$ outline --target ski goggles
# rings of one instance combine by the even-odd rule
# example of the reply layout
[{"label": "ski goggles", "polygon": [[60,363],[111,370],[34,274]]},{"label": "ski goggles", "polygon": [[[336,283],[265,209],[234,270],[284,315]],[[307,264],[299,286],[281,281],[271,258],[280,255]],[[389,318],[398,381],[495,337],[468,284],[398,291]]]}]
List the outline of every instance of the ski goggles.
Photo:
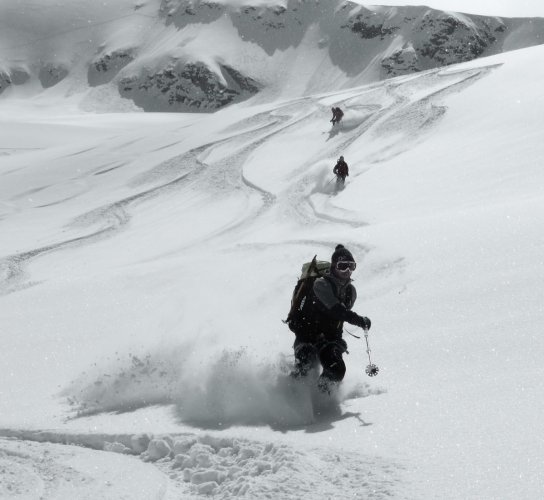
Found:
[{"label": "ski goggles", "polygon": [[351,261],[340,261],[336,263],[336,269],[340,271],[345,271],[349,269],[350,271],[354,271],[356,268],[356,263]]}]

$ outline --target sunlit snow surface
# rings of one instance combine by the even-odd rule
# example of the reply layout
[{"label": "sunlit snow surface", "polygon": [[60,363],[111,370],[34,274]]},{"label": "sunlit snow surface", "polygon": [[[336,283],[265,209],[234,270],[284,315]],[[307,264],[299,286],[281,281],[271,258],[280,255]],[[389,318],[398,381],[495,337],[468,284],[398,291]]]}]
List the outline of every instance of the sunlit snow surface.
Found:
[{"label": "sunlit snow surface", "polygon": [[[212,115],[92,114],[30,100],[5,99],[0,105],[0,291],[1,295],[0,406],[0,498],[236,498],[538,498],[542,496],[542,368],[544,171],[542,51],[539,47],[341,92],[264,105],[232,107]],[[363,342],[348,335],[347,376],[339,392],[321,399],[311,383],[293,383],[288,377],[293,336],[282,322],[301,264],[315,255],[327,260],[338,242],[351,249],[359,264],[354,276],[359,298],[354,310],[371,317],[372,360],[381,368],[378,377],[369,380],[363,372],[368,360]],[[351,166],[345,189],[337,193],[331,170],[340,153]],[[344,123],[332,129],[329,122],[332,104],[345,109]]]}]

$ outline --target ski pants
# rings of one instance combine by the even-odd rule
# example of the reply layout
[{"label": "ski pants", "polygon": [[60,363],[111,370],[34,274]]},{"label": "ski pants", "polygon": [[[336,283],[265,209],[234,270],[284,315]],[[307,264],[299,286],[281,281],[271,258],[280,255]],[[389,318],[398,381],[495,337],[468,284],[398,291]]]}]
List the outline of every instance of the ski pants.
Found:
[{"label": "ski pants", "polygon": [[306,376],[311,369],[317,367],[320,363],[324,370],[320,377],[337,382],[343,380],[346,371],[346,367],[342,357],[343,353],[347,351],[347,345],[343,339],[338,339],[334,341],[325,341],[315,344],[295,340],[294,346],[295,362],[295,371],[301,376]]}]

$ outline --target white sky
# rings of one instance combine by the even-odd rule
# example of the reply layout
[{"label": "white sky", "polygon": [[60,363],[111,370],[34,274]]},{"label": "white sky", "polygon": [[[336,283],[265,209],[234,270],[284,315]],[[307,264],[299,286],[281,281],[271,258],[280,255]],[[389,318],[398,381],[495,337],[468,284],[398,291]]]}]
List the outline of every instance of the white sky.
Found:
[{"label": "white sky", "polygon": [[532,17],[539,16],[544,17],[544,2],[540,0],[480,0],[476,1],[472,0],[428,0],[424,1],[396,0],[386,0],[379,2],[373,2],[377,5],[426,5],[433,8],[445,10],[478,14],[482,14],[512,17]]}]

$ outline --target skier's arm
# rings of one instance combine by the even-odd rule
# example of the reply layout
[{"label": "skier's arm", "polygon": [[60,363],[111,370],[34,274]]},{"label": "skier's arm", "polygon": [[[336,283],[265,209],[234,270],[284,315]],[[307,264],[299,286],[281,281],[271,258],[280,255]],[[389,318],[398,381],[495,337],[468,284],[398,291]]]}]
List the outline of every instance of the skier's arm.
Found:
[{"label": "skier's arm", "polygon": [[[316,299],[316,306],[325,314],[334,320],[339,321],[345,321],[358,327],[369,329],[371,325],[370,319],[359,315],[352,311],[342,304],[334,294],[331,284],[324,279],[319,279],[315,281],[313,289]],[[354,297],[352,299],[352,304],[355,300],[357,294],[353,288]]]},{"label": "skier's arm", "polygon": [[348,309],[340,303],[339,303],[330,310],[331,316],[338,320],[345,321],[353,325],[366,329],[370,329],[371,323],[370,319],[364,316],[360,316],[354,312]]}]

